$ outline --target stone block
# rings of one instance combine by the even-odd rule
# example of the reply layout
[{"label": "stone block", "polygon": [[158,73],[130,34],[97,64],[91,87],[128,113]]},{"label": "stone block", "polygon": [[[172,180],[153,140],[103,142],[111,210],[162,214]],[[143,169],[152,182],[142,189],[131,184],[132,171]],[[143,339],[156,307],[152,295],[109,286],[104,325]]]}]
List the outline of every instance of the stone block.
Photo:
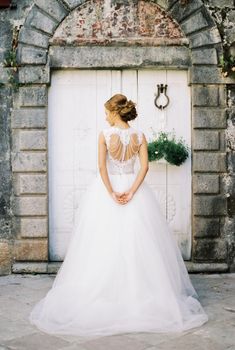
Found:
[{"label": "stone block", "polygon": [[46,128],[47,124],[46,119],[47,114],[47,110],[44,108],[23,108],[19,109],[16,109],[12,111],[11,120],[11,124],[12,128]]},{"label": "stone block", "polygon": [[203,172],[226,172],[226,153],[222,153],[200,152],[194,152],[193,155],[193,167],[194,171]]},{"label": "stone block", "polygon": [[196,85],[192,87],[192,92],[193,106],[207,106],[205,107],[214,106],[218,106],[219,102],[219,88],[216,86],[196,86]]},{"label": "stone block", "polygon": [[226,128],[227,124],[227,118],[226,111],[225,109],[215,108],[202,107],[202,108],[198,107],[193,109],[193,115],[192,113],[193,123],[193,127],[196,128],[214,128],[212,129],[221,128]]},{"label": "stone block", "polygon": [[226,241],[225,241],[221,239],[198,239],[194,242],[193,247],[193,259],[199,261],[213,261],[217,262],[226,260],[227,254],[227,246]]},{"label": "stone block", "polygon": [[21,274],[30,273],[28,274],[37,273],[47,273],[47,263],[35,262],[17,262],[19,263],[14,263],[12,267],[12,272],[15,273]]},{"label": "stone block", "polygon": [[29,87],[20,87],[19,90],[19,102],[20,106],[27,107],[34,106],[38,107],[47,105],[47,88],[44,86],[37,87],[35,86],[31,86]]},{"label": "stone block", "polygon": [[20,67],[19,70],[19,82],[23,84],[34,83],[41,83],[48,84],[50,81],[50,71],[49,67],[41,66],[28,66],[24,67]]},{"label": "stone block", "polygon": [[221,43],[221,37],[217,27],[212,27],[214,28],[207,29],[199,32],[190,36],[190,42],[189,46],[190,48],[194,48],[208,45],[213,44]]},{"label": "stone block", "polygon": [[49,36],[41,33],[32,29],[33,28],[24,27],[20,30],[19,37],[19,41],[20,43],[24,43],[29,45],[33,45],[47,49],[48,48],[49,40]]},{"label": "stone block", "polygon": [[194,229],[194,237],[204,238],[213,237],[218,237],[220,234],[220,219],[218,218],[212,218],[198,217],[194,217],[193,223]]},{"label": "stone block", "polygon": [[55,0],[46,0],[48,1],[42,0],[35,0],[35,4],[41,9],[47,13],[52,17],[58,21],[61,22],[63,19],[68,13],[68,12],[65,8],[59,1]]},{"label": "stone block", "polygon": [[0,25],[0,39],[1,37],[0,45],[0,49],[4,49],[7,50],[11,49],[12,31],[12,27],[13,27],[10,19],[9,16],[1,16]]},{"label": "stone block", "polygon": [[53,34],[55,30],[59,23],[57,20],[53,19],[42,12],[34,5],[27,17],[25,22],[25,26],[35,28],[40,30],[48,34]]},{"label": "stone block", "polygon": [[19,61],[21,65],[28,64],[36,64],[34,65],[41,64],[46,64],[47,60],[47,50],[45,49],[33,47],[24,46],[21,44],[20,44],[17,50],[17,57],[18,63]]},{"label": "stone block", "polygon": [[43,215],[47,215],[47,197],[45,196],[29,196],[31,197],[25,196],[21,196],[23,197],[14,197],[14,201],[13,208],[14,214],[20,216]]},{"label": "stone block", "polygon": [[225,84],[221,84],[219,87],[219,103],[220,107],[228,108],[227,107],[227,88]]},{"label": "stone block", "polygon": [[189,261],[185,261],[185,264],[187,269],[189,273],[211,273],[209,272],[215,273],[219,273],[228,272],[228,264],[226,263],[214,263],[212,262],[208,263],[204,263]]},{"label": "stone block", "polygon": [[219,133],[218,131],[210,130],[194,130],[193,141],[193,146],[194,150],[218,150],[220,145],[219,140]]},{"label": "stone block", "polygon": [[12,69],[4,67],[0,67],[0,84],[8,84],[9,82],[9,77],[11,73]]},{"label": "stone block", "polygon": [[47,192],[47,175],[45,174],[23,174],[15,173],[14,176],[14,191],[16,195],[27,194],[46,194]]},{"label": "stone block", "polygon": [[221,130],[220,133],[220,151],[225,152],[226,152],[226,143],[225,134],[225,130]]},{"label": "stone block", "polygon": [[62,264],[62,262],[48,262],[48,273],[51,274],[57,274],[58,271]]},{"label": "stone block", "polygon": [[132,68],[141,67],[152,67],[155,69],[161,67],[164,69],[169,65],[173,68],[179,69],[180,68],[188,68],[191,61],[188,47],[178,46],[179,47],[171,46],[157,46],[153,47],[149,46],[144,47],[124,46],[79,46],[75,49],[71,46],[52,46],[50,49],[50,67],[55,68],[69,67],[72,68],[100,68],[100,66],[108,68],[128,67]]},{"label": "stone block", "polygon": [[234,5],[234,1],[232,0],[208,0],[209,4],[212,6],[221,7],[219,8],[228,7],[233,7]]},{"label": "stone block", "polygon": [[195,49],[191,51],[192,59],[192,63],[195,64],[205,64],[216,65],[218,62],[216,49],[214,48],[201,48],[199,49]]},{"label": "stone block", "polygon": [[47,132],[44,130],[35,130],[37,131],[29,130],[23,130],[19,132],[19,144],[20,150],[46,150],[47,142]]},{"label": "stone block", "polygon": [[211,215],[211,216],[216,215],[214,216],[221,215],[226,215],[227,213],[227,203],[226,198],[220,195],[194,195],[193,206],[194,204],[194,215],[204,216]]},{"label": "stone block", "polygon": [[194,174],[193,179],[193,189],[194,193],[212,193],[216,194],[219,193],[219,175],[213,174]]},{"label": "stone block", "polygon": [[189,1],[191,2],[186,5],[188,6],[180,6],[178,1],[173,1],[175,0],[170,1],[168,0],[168,9],[170,6],[170,10],[168,10],[169,14],[178,22],[180,23],[185,17],[188,17],[194,12],[203,6],[203,2],[201,0],[193,1]]},{"label": "stone block", "polygon": [[20,220],[20,236],[24,238],[34,238],[47,237],[48,235],[48,231],[47,224],[48,226],[47,219],[48,218],[23,218],[23,216]]},{"label": "stone block", "polygon": [[9,243],[7,242],[2,241],[1,243],[0,241],[0,275],[7,275],[11,273],[11,263],[10,250]]},{"label": "stone block", "polygon": [[13,153],[12,156],[12,170],[17,172],[17,171],[21,172],[28,171],[46,171],[47,169],[47,158],[46,152],[25,152],[21,152]]},{"label": "stone block", "polygon": [[222,82],[222,78],[220,68],[219,68],[215,65],[206,66],[200,65],[195,65],[189,69],[189,74],[190,78],[189,79],[190,83],[199,84],[219,84]]},{"label": "stone block", "polygon": [[78,6],[84,3],[86,1],[84,0],[64,0],[64,4],[65,2],[69,8],[72,9],[73,9]]},{"label": "stone block", "polygon": [[14,260],[19,261],[31,260],[32,261],[38,260],[41,261],[47,261],[48,259],[48,243],[46,239],[40,240],[32,239],[26,239],[24,240],[16,240],[14,243]]},{"label": "stone block", "polygon": [[181,23],[181,28],[186,35],[193,33],[195,31],[206,28],[208,25],[207,19],[204,16],[202,12],[197,12],[196,14],[192,15]]}]

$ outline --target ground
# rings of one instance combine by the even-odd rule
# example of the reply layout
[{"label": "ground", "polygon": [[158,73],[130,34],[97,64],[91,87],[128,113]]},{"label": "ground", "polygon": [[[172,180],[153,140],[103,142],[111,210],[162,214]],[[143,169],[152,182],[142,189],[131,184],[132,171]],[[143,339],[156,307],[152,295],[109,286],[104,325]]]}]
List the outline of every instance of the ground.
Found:
[{"label": "ground", "polygon": [[28,315],[33,306],[50,288],[54,279],[55,275],[20,275],[15,274],[7,276],[0,277],[0,350],[92,350],[198,350],[235,350],[235,273],[230,274],[189,274],[193,284],[199,295],[201,303],[209,317],[209,321],[201,327],[195,328],[180,334],[133,333],[104,337],[94,340],[85,341],[78,337],[70,336],[55,336],[49,335],[38,330],[28,322]]}]

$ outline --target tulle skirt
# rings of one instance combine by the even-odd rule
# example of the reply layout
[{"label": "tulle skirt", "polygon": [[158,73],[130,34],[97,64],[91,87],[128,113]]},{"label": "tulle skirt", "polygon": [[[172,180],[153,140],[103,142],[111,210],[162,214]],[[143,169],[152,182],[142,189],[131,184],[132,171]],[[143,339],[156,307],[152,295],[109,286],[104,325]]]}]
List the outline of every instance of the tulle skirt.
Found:
[{"label": "tulle skirt", "polygon": [[[191,282],[179,248],[173,233],[163,215],[154,193],[148,184],[144,180],[132,199],[126,205],[120,205],[114,201],[103,184],[100,174],[98,174],[85,192],[75,215],[75,222],[64,261],[61,266],[48,293],[33,308],[29,317],[30,322],[46,333],[53,334],[68,334],[91,338],[121,333],[138,332],[179,332],[203,325],[209,318],[200,303],[198,295]],[[136,178],[136,174],[109,175],[113,189],[120,192],[129,189]]]}]

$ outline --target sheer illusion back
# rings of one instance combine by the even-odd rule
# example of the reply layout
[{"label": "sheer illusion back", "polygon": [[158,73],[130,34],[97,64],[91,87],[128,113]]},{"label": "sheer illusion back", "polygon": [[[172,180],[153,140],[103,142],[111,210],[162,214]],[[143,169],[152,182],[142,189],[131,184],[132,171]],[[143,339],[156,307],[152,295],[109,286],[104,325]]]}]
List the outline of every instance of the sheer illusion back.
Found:
[{"label": "sheer illusion back", "polygon": [[119,128],[114,126],[102,130],[104,135],[107,147],[107,166],[110,173],[111,174],[130,173],[134,173],[134,166],[136,159],[138,155],[140,146],[143,140],[143,133],[139,130],[135,129],[131,127],[127,128]]}]

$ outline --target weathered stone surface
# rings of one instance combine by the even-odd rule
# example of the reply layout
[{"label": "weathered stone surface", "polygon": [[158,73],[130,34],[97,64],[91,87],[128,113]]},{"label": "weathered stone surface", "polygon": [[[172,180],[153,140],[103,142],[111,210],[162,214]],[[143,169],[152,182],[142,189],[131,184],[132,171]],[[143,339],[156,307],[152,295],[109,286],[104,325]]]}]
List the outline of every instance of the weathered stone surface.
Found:
[{"label": "weathered stone surface", "polygon": [[209,273],[214,272],[219,273],[228,272],[229,268],[227,263],[212,263],[214,262],[208,263],[203,263],[197,262],[185,261],[185,264],[187,268],[188,272],[193,273],[205,273],[205,272]]},{"label": "weathered stone surface", "polygon": [[205,174],[195,174],[193,177],[193,189],[194,193],[219,193],[219,175]]},{"label": "weathered stone surface", "polygon": [[0,68],[0,84],[8,84],[9,82],[9,78],[11,74],[12,70],[11,68],[1,67]]},{"label": "weathered stone surface", "polygon": [[20,151],[22,152],[14,153],[12,155],[12,170],[15,171],[45,171],[47,170],[46,166],[47,164],[46,153],[44,152],[26,152]]},{"label": "weathered stone surface", "polygon": [[222,215],[226,215],[227,213],[227,205],[226,198],[220,195],[209,195],[211,196],[205,195],[195,195],[194,198],[193,202],[194,208],[194,214],[197,215],[204,216],[209,215],[213,216]]},{"label": "weathered stone surface", "polygon": [[22,108],[20,109],[12,110],[11,123],[12,128],[46,128],[46,118],[47,112],[45,108]]},{"label": "weathered stone surface", "polygon": [[221,128],[226,128],[227,124],[227,120],[226,111],[225,109],[215,108],[202,107],[202,108],[198,107],[193,109],[192,113],[193,123],[193,127],[196,128],[214,128],[212,129]]},{"label": "weathered stone surface", "polygon": [[50,81],[50,72],[49,67],[41,66],[25,66],[27,67],[23,67],[19,68],[19,82],[23,84],[32,83],[43,83],[48,84]]},{"label": "weathered stone surface", "polygon": [[210,5],[220,7],[220,8],[227,7],[233,7],[234,5],[234,1],[232,0],[207,0]]},{"label": "weathered stone surface", "polygon": [[196,130],[194,131],[193,142],[193,146],[194,150],[218,150],[219,148],[219,133],[218,131],[210,130]]},{"label": "weathered stone surface", "polygon": [[34,65],[41,64],[46,64],[47,58],[47,50],[42,48],[38,48],[31,46],[25,46],[22,44],[20,44],[17,51],[17,59],[20,64],[36,64]]},{"label": "weathered stone surface", "polygon": [[168,9],[170,6],[170,8],[169,12],[174,19],[180,23],[185,17],[189,17],[192,14],[197,10],[203,6],[203,2],[200,0],[195,1],[191,1],[186,5],[188,6],[181,6],[178,1],[177,1],[171,0],[173,1],[168,1]]},{"label": "weathered stone surface", "polygon": [[193,167],[194,171],[211,172],[225,172],[226,170],[226,154],[224,153],[219,153],[199,152],[194,152],[193,155]]},{"label": "weathered stone surface", "polygon": [[23,130],[19,132],[19,144],[20,150],[46,150],[47,142],[47,134],[45,130],[35,130],[37,131],[29,130]]},{"label": "weathered stone surface", "polygon": [[49,43],[49,36],[45,34],[43,34],[37,31],[32,28],[23,27],[20,32],[19,35],[19,42],[21,43],[25,43],[25,44],[38,46],[43,48],[47,48]]},{"label": "weathered stone surface", "polygon": [[53,273],[51,274],[55,273],[55,275],[58,271],[62,263],[60,262],[48,262],[48,273]]},{"label": "weathered stone surface", "polygon": [[198,261],[222,261],[226,260],[227,252],[227,245],[225,241],[221,239],[198,239],[194,242],[193,246],[194,254],[194,259]]},{"label": "weathered stone surface", "polygon": [[25,22],[25,26],[26,24],[29,28],[30,26],[32,27],[40,30],[44,32],[49,34],[53,34],[59,22],[49,16],[45,15],[44,13],[40,12],[38,8],[34,5],[32,9],[29,13]]},{"label": "weathered stone surface", "polygon": [[190,48],[194,48],[208,45],[212,44],[216,44],[221,42],[221,37],[217,28],[218,27],[213,27],[213,28],[205,30],[195,34],[192,34],[190,37]]},{"label": "weathered stone surface", "polygon": [[222,77],[220,69],[216,65],[212,66],[213,65],[208,66],[198,65],[194,65],[194,66],[190,68],[190,82],[193,83],[197,84],[201,84],[205,83],[206,84],[220,84],[222,81]]},{"label": "weathered stone surface", "polygon": [[24,215],[28,216],[33,215],[47,215],[47,197],[45,196],[29,196],[31,197],[25,196],[21,196],[23,197],[15,197],[13,206],[14,214],[20,216]]},{"label": "weathered stone surface", "polygon": [[193,223],[194,229],[193,228],[194,233],[194,237],[218,237],[220,234],[220,219],[218,218],[212,218],[198,217],[194,217]]},{"label": "weathered stone surface", "polygon": [[216,65],[218,62],[216,49],[214,48],[201,48],[199,49],[194,49],[191,51],[192,59],[192,63],[195,64],[207,64]]},{"label": "weathered stone surface", "polygon": [[217,106],[219,103],[219,90],[217,86],[199,86],[195,85],[192,89],[192,92],[193,106]]},{"label": "weathered stone surface", "polygon": [[54,68],[66,67],[77,68],[90,68],[110,67],[108,68],[117,67],[151,67],[166,68],[166,66],[186,68],[190,63],[190,57],[188,47],[163,46],[155,47],[147,46],[149,47],[122,47],[108,46],[106,47],[102,46],[92,47],[93,46],[76,47],[75,51],[74,48],[68,46],[66,47],[53,46],[49,48],[50,66]]},{"label": "weathered stone surface", "polygon": [[34,194],[32,193],[39,194],[46,194],[47,192],[47,175],[45,174],[20,174],[16,173],[15,175],[14,173],[14,184],[15,194],[19,195],[22,194]]},{"label": "weathered stone surface", "polygon": [[43,261],[47,261],[48,257],[48,244],[46,239],[42,240],[35,240],[26,239],[24,240],[16,240],[14,243],[14,260],[19,261],[30,260],[34,261],[35,260]]},{"label": "weathered stone surface", "polygon": [[82,45],[86,44],[105,45],[112,43],[130,44],[158,45],[160,40],[166,42],[181,43],[181,39],[185,37],[178,23],[171,18],[164,10],[152,1],[127,1],[119,2],[117,7],[115,2],[110,2],[108,6],[105,0],[90,0],[70,13],[67,17],[59,26],[54,34],[52,43],[56,45]]},{"label": "weathered stone surface", "polygon": [[12,28],[11,24],[9,20],[10,19],[3,18],[5,19],[0,19],[0,33],[1,41],[0,46],[3,50],[4,48],[7,52],[7,50],[11,49]]},{"label": "weathered stone surface", "polygon": [[78,6],[84,3],[84,0],[64,0],[64,4],[65,3],[70,7],[68,8],[73,9]]},{"label": "weathered stone surface", "polygon": [[47,263],[35,262],[21,262],[19,263],[14,263],[12,267],[12,272],[14,273],[18,273],[22,274],[27,273],[31,274],[32,273],[47,273]]},{"label": "weathered stone surface", "polygon": [[204,16],[202,12],[197,12],[197,13],[191,16],[187,19],[185,21],[181,22],[181,27],[185,34],[190,34],[194,32],[195,31],[206,28],[208,25],[207,19]]},{"label": "weathered stone surface", "polygon": [[47,218],[23,218],[23,217],[19,220],[21,220],[21,225],[20,236],[24,238],[34,238],[47,237],[48,235],[47,222]]},{"label": "weathered stone surface", "polygon": [[68,12],[65,8],[59,1],[55,0],[46,0],[48,1],[42,0],[35,0],[35,4],[44,11],[46,12],[52,17],[58,21],[61,22],[67,14]]},{"label": "weathered stone surface", "polygon": [[6,275],[11,273],[11,260],[9,244],[8,242],[3,241],[1,242],[0,240],[0,275]]},{"label": "weathered stone surface", "polygon": [[20,87],[19,90],[19,100],[20,106],[26,107],[27,106],[36,106],[38,107],[47,105],[47,88],[44,86],[36,87],[38,86],[32,86],[28,87]]}]

